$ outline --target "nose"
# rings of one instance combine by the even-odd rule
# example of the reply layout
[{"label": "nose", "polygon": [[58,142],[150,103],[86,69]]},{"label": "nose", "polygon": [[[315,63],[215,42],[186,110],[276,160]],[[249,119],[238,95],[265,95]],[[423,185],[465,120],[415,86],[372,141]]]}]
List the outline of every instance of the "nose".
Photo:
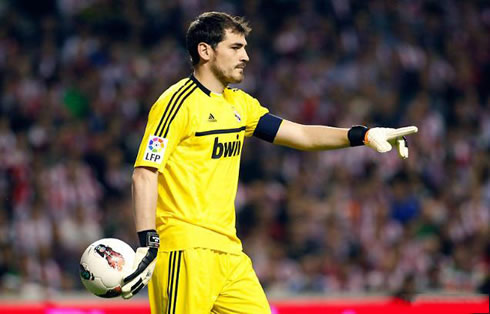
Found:
[{"label": "nose", "polygon": [[243,51],[241,58],[241,61],[244,62],[249,62],[249,57],[246,50],[244,48]]}]

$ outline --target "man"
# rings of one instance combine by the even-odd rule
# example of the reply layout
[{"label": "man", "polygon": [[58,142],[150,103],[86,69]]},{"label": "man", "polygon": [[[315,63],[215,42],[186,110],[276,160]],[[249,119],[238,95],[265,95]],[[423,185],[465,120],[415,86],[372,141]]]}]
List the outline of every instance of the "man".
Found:
[{"label": "man", "polygon": [[249,58],[246,51],[246,37],[251,30],[243,19],[218,12],[208,12],[199,16],[189,27],[186,40],[194,71],[191,76],[180,81],[164,92],[150,110],[148,122],[135,164],[132,192],[136,226],[141,246],[137,251],[134,273],[124,279],[123,298],[130,298],[149,282],[149,294],[152,313],[270,313],[268,302],[248,257],[242,251],[241,241],[236,237],[234,202],[237,189],[240,157],[245,137],[254,136],[273,143],[303,150],[325,150],[366,144],[380,152],[391,151],[392,144],[397,145],[400,155],[406,158],[409,154],[403,136],[417,132],[415,127],[396,129],[353,127],[349,129],[297,124],[271,115],[258,101],[241,90],[228,88],[228,84],[242,82]]}]

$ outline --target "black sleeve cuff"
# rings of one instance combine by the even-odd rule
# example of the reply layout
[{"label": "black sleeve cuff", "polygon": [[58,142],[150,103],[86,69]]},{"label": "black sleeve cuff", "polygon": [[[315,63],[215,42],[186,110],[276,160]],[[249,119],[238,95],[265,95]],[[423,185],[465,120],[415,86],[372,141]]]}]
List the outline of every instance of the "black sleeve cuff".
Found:
[{"label": "black sleeve cuff", "polygon": [[349,129],[348,134],[348,138],[350,142],[350,146],[359,146],[364,145],[364,141],[365,135],[368,130],[368,128],[367,127],[358,125],[359,126],[354,126]]},{"label": "black sleeve cuff", "polygon": [[266,141],[273,143],[274,139],[282,122],[282,119],[276,116],[269,113],[267,113],[261,117],[253,134],[254,136]]}]

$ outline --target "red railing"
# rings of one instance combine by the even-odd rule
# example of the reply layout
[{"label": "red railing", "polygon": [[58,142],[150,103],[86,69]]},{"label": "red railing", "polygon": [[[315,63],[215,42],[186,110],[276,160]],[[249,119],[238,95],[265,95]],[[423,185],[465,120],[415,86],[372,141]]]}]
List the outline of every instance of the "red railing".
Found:
[{"label": "red railing", "polygon": [[[277,314],[318,314],[322,313],[335,314],[413,314],[460,314],[489,313],[489,300],[487,296],[464,298],[459,297],[453,300],[447,298],[441,299],[425,299],[410,303],[387,299],[326,299],[322,300],[318,299],[284,300],[271,301],[272,313]],[[74,301],[64,300],[48,302],[25,302],[0,300],[0,314],[150,314],[148,302],[144,300],[139,299],[130,301],[98,300],[78,300]]]}]

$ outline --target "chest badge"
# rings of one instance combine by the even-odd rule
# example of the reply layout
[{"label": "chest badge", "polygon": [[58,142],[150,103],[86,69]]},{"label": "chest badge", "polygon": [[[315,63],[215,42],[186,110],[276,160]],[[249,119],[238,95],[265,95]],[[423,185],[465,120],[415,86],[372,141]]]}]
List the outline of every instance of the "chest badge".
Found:
[{"label": "chest badge", "polygon": [[217,120],[212,113],[210,113],[208,118],[208,122],[217,122]]},{"label": "chest badge", "polygon": [[234,110],[234,115],[238,122],[241,122],[241,117],[239,113],[237,112],[239,111]]}]

